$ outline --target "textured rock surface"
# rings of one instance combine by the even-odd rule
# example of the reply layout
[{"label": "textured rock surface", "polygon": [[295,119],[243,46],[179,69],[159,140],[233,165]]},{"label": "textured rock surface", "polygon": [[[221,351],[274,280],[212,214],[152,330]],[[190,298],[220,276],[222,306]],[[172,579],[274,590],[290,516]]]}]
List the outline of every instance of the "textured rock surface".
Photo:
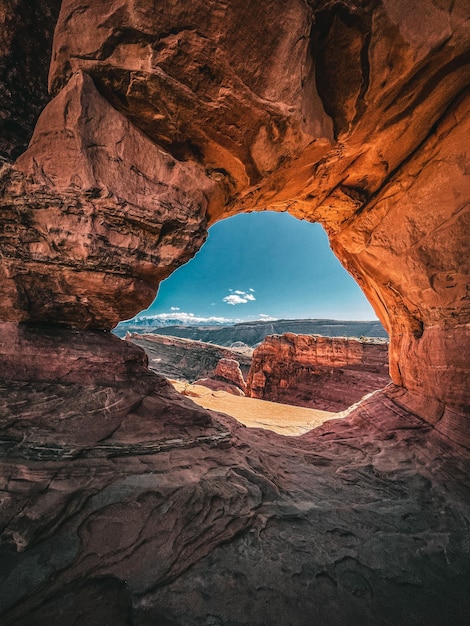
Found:
[{"label": "textured rock surface", "polygon": [[[172,390],[166,381],[144,369],[140,350],[105,333],[29,329],[22,338],[41,353],[51,340],[62,355],[62,382],[28,382],[30,374],[38,378],[37,365],[28,357],[32,370],[5,370],[0,388],[1,437],[0,441],[1,491],[0,535],[1,619],[5,626],[150,624],[193,625],[210,623],[290,626],[316,623],[404,625],[416,624],[466,624],[469,607],[469,451],[449,441],[428,424],[398,407],[384,392],[377,393],[342,420],[331,421],[304,436],[291,438],[245,428],[227,417],[205,411]],[[88,384],[88,361],[78,358],[81,346],[91,352],[107,346],[117,365],[104,364],[100,384]],[[133,363],[122,380],[122,363]],[[86,379],[79,382],[79,364]]]},{"label": "textured rock surface", "polygon": [[470,310],[468,298],[470,215],[469,207],[470,181],[467,170],[470,129],[469,98],[456,100],[450,107],[447,115],[432,131],[427,140],[385,186],[367,208],[342,228],[331,240],[333,248],[357,277],[382,317],[390,327],[390,354],[392,380],[408,390],[404,405],[450,433],[454,430],[457,438],[469,436],[470,393],[468,384],[469,364]]},{"label": "textured rock surface", "polygon": [[[462,252],[468,240],[468,126],[467,5],[461,0],[447,5],[421,0],[410,9],[402,0],[332,3],[295,1],[225,2],[214,7],[202,1],[157,6],[149,0],[125,0],[103,4],[64,0],[54,37],[50,87],[55,97],[42,114],[32,142],[3,186],[4,203],[9,229],[2,284],[2,319],[61,322],[81,327],[110,328],[119,317],[128,317],[149,302],[160,280],[194,253],[204,239],[206,223],[239,211],[270,209],[287,210],[299,217],[323,222],[334,251],[361,285],[391,336],[391,379],[409,392],[402,402],[448,432],[464,433],[469,400],[464,386],[468,373],[460,358],[465,325],[469,323],[467,294],[468,255]],[[57,232],[43,234],[41,211],[52,207],[57,206]],[[71,197],[80,204],[79,219],[70,215]],[[22,195],[21,228],[15,212]]]},{"label": "textured rock surface", "polygon": [[25,150],[32,135],[36,121],[42,109],[50,98],[47,88],[47,79],[51,54],[53,31],[62,0],[0,0],[0,156],[9,160],[14,159]]},{"label": "textured rock surface", "polygon": [[247,379],[247,396],[290,404],[334,411],[341,411],[356,403],[366,394],[384,387],[390,382],[388,371],[388,345],[384,343],[373,343],[354,339],[289,334],[268,336],[260,346],[255,350],[249,375]]},{"label": "textured rock surface", "polygon": [[220,360],[234,360],[241,368],[241,375],[247,375],[251,365],[251,355],[246,351],[234,350],[220,346],[174,337],[170,337],[153,334],[128,334],[127,339],[136,345],[144,349],[149,359],[149,367],[155,372],[169,378],[193,382],[199,378],[214,377]]},{"label": "textured rock surface", "polygon": [[[10,626],[134,624],[224,625],[305,624],[468,624],[469,537],[468,308],[468,3],[400,0],[344,1],[265,0],[156,3],[150,0],[63,1],[55,34],[50,81],[53,99],[43,111],[28,151],[1,172],[1,224],[0,317],[2,321],[1,444],[1,623]],[[207,224],[237,211],[279,209],[325,225],[336,254],[359,282],[390,335],[392,385],[355,408],[349,417],[294,440],[247,429],[192,404],[147,370],[143,353],[105,334],[37,327],[39,322],[105,330],[149,304],[159,281],[192,255],[204,240]],[[21,152],[39,108],[47,98],[42,82],[55,4],[0,1],[0,69],[6,78],[0,94],[8,129],[1,148],[9,157]],[[25,31],[32,45],[11,74]]]},{"label": "textured rock surface", "polygon": [[159,282],[192,256],[206,237],[206,212],[211,186],[195,167],[179,163],[152,143],[100,96],[87,75],[77,74],[63,91],[42,113],[29,149],[18,161],[15,169],[4,167],[0,185],[2,190],[4,234],[3,240],[4,260],[1,271],[1,297],[0,314],[3,319],[19,321],[26,320],[67,323],[80,327],[112,328],[123,317],[129,317],[151,302]]},{"label": "textured rock surface", "polygon": [[240,363],[236,359],[223,358],[218,363],[215,370],[214,375],[216,378],[220,378],[239,387],[244,393],[246,390],[246,384],[240,367]]}]

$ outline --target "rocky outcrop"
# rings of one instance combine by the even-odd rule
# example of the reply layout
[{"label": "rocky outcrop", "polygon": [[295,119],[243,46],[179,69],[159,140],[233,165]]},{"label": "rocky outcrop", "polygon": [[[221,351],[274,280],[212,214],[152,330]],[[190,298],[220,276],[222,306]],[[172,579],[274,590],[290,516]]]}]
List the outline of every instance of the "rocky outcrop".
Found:
[{"label": "rocky outcrop", "polygon": [[218,363],[214,375],[234,384],[239,387],[242,391],[246,391],[246,384],[243,375],[241,371],[239,362],[234,359],[223,358]]},{"label": "rocky outcrop", "polygon": [[34,127],[41,110],[50,99],[47,87],[47,78],[50,64],[53,33],[62,0],[37,0],[33,2],[26,0],[0,0],[0,157],[9,160],[16,159],[27,147],[33,133]]},{"label": "rocky outcrop", "polygon": [[206,237],[206,211],[211,188],[195,166],[179,163],[152,143],[120,114],[114,110],[96,90],[90,77],[78,73],[41,115],[28,151],[20,157],[14,169],[4,168],[0,183],[4,200],[4,259],[1,271],[1,293],[0,317],[5,320],[70,324],[74,326],[111,329],[123,317],[129,317],[152,301],[159,282],[192,256]]},{"label": "rocky outcrop", "polygon": [[358,401],[365,395],[386,386],[390,381],[388,373],[388,344],[356,339],[331,338],[314,335],[297,335],[290,332],[283,335],[268,336],[254,352],[251,369],[247,379],[247,396],[301,406],[333,411],[342,411]]},{"label": "rocky outcrop", "polygon": [[[192,382],[202,378],[220,376],[226,378],[220,371],[228,376],[228,381],[239,385],[249,371],[251,364],[251,356],[247,350],[241,351],[231,349],[198,341],[154,334],[128,334],[125,339],[144,349],[149,359],[149,366],[151,370],[168,378]],[[228,370],[218,365],[222,362],[230,362],[231,366]]]},{"label": "rocky outcrop", "polygon": [[268,208],[289,211],[295,216],[323,223],[334,251],[363,288],[390,336],[392,381],[407,390],[399,401],[448,433],[465,431],[469,400],[465,386],[467,366],[460,361],[461,347],[469,320],[466,299],[468,255],[462,253],[468,237],[468,187],[465,171],[468,125],[466,4],[460,0],[448,6],[422,0],[410,12],[401,0],[379,0],[370,3],[252,2],[226,2],[215,11],[204,2],[174,3],[163,11],[149,1],[98,4],[64,0],[55,32],[50,77],[53,98],[41,116],[30,146],[3,180],[2,197],[8,228],[4,246],[0,316],[6,320],[63,323],[85,328],[111,328],[119,318],[128,317],[150,302],[160,280],[192,255],[204,240],[207,224],[236,212]]}]

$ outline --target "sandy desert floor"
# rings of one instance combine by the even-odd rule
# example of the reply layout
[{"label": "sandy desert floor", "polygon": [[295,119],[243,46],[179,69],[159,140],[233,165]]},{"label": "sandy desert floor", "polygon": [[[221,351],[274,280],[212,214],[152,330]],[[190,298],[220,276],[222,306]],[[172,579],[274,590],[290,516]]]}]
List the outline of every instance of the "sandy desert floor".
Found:
[{"label": "sandy desert floor", "polygon": [[213,391],[201,385],[196,385],[173,380],[170,381],[177,391],[190,398],[197,404],[205,408],[221,412],[230,415],[248,427],[252,427],[268,429],[280,434],[291,436],[300,435],[320,425],[327,420],[343,417],[345,413],[337,413],[282,404],[251,398],[236,396],[223,391]]}]

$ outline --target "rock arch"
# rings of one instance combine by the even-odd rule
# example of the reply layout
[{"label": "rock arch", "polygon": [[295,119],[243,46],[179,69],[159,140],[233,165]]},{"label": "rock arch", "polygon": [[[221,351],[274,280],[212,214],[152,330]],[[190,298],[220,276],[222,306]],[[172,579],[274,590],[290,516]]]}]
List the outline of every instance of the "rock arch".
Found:
[{"label": "rock arch", "polygon": [[449,434],[463,437],[468,428],[464,417],[469,405],[464,344],[468,339],[468,128],[465,3],[457,2],[448,10],[423,0],[410,11],[400,2],[308,3],[303,1],[223,3],[215,10],[204,3],[169,3],[163,11],[145,0],[103,5],[64,1],[56,28],[49,84],[54,97],[41,116],[28,149],[3,175],[9,227],[4,244],[0,312],[3,320],[62,323],[84,328],[108,328],[148,304],[161,280],[199,249],[209,223],[236,212],[271,208],[324,224],[334,252],[362,287],[391,336],[391,372],[397,400]]},{"label": "rock arch", "polygon": [[[394,0],[255,0],[237,1],[63,0],[54,39],[49,85],[53,98],[40,116],[29,148],[15,161],[1,166],[0,365],[1,480],[0,539],[0,612],[5,626],[51,624],[265,624],[468,623],[470,438],[468,424],[468,134],[467,3]],[[149,303],[160,281],[198,249],[210,223],[238,211],[276,209],[324,224],[336,255],[359,282],[390,334],[393,386],[361,402],[348,416],[293,440],[241,428],[228,417],[198,408],[148,371],[142,351],[104,331]],[[30,0],[0,0],[0,37],[1,101],[10,103],[8,136],[2,138],[2,154],[17,156],[39,106],[48,99],[41,80],[59,0],[41,0],[31,13]],[[14,59],[11,45],[27,33],[37,59]],[[32,106],[25,122],[24,103],[29,92]]]}]

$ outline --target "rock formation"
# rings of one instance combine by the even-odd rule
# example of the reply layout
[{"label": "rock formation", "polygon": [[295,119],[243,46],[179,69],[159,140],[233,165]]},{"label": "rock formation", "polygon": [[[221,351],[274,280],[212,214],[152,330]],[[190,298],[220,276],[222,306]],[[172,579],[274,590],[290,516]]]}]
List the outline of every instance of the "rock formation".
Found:
[{"label": "rock formation", "polygon": [[29,148],[2,180],[8,226],[1,283],[2,319],[68,323],[78,327],[111,328],[119,318],[129,317],[150,301],[160,280],[194,253],[204,240],[207,223],[236,212],[273,208],[324,224],[334,251],[361,285],[390,335],[392,380],[406,391],[399,400],[451,436],[463,437],[468,400],[461,344],[468,327],[466,264],[468,178],[465,174],[468,127],[466,88],[468,83],[466,2],[459,0],[449,7],[422,0],[411,9],[400,0],[334,3],[296,1],[224,3],[215,9],[203,2],[170,4],[164,11],[148,0],[101,4],[64,0],[56,27],[50,73],[51,101],[41,115]]},{"label": "rock formation", "polygon": [[[468,3],[394,0],[234,0],[155,3],[149,0],[63,0],[55,29],[49,78],[51,100],[42,112],[27,150],[0,171],[1,224],[0,302],[2,377],[0,388],[2,506],[0,560],[2,625],[33,626],[64,624],[257,624],[466,624],[468,620],[470,430],[469,425],[468,184]],[[234,213],[271,208],[324,224],[334,252],[362,287],[389,334],[392,385],[355,408],[348,417],[295,440],[239,427],[232,420],[197,407],[145,368],[145,355],[105,332],[151,303],[159,282],[197,251],[205,238],[207,225]],[[0,0],[0,55],[2,118],[2,154],[14,158],[21,153],[40,107],[48,100],[43,79],[58,4],[52,1]]]},{"label": "rock formation", "polygon": [[[202,342],[153,334],[127,334],[126,339],[145,350],[149,360],[149,366],[151,370],[168,378],[193,382],[201,378],[227,375],[229,381],[239,385],[243,381],[242,390],[244,386],[244,376],[247,376],[251,365],[251,356],[246,350],[240,351]],[[218,364],[228,362],[233,366],[227,370]]]},{"label": "rock formation", "polygon": [[[143,351],[106,333],[24,327],[20,338],[1,330],[12,346],[2,344],[2,355],[26,345],[23,371],[3,366],[0,387],[0,466],[2,506],[0,512],[0,612],[3,626],[56,626],[73,623],[81,626],[166,624],[171,625],[308,625],[315,623],[407,625],[413,623],[465,625],[468,617],[469,541],[469,450],[444,438],[436,429],[403,409],[383,393],[373,395],[344,419],[331,421],[301,437],[285,437],[266,431],[246,429],[227,416],[207,412],[173,390],[167,382],[146,369]],[[55,369],[40,378],[37,355],[48,353]],[[104,363],[100,373],[89,364],[92,354]]]},{"label": "rock formation", "polygon": [[220,379],[234,385],[244,393],[246,392],[246,383],[240,368],[240,363],[234,359],[223,358],[218,363],[214,373],[214,379]]},{"label": "rock formation", "polygon": [[388,373],[388,345],[384,343],[375,343],[358,339],[334,338],[288,333],[283,335],[268,336],[254,352],[251,369],[247,381],[248,395],[255,398],[332,411],[342,411],[360,400],[364,395],[384,387],[391,382]]},{"label": "rock formation", "polygon": [[61,5],[61,0],[36,0],[32,3],[28,0],[1,0],[0,5],[0,158],[15,159],[26,149],[41,110],[50,99],[47,87],[47,78],[50,64],[52,39],[55,25]]}]

